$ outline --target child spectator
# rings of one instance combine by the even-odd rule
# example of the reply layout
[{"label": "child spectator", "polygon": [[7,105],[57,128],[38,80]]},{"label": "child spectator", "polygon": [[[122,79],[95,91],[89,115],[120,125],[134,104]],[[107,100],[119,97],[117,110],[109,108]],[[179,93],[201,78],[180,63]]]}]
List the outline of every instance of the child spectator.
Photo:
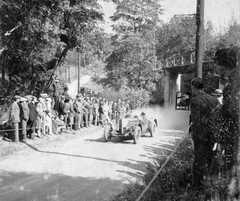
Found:
[{"label": "child spectator", "polygon": [[66,128],[66,125],[59,117],[55,116],[52,118],[52,125],[53,133],[56,134],[61,134],[63,130],[67,129]]}]

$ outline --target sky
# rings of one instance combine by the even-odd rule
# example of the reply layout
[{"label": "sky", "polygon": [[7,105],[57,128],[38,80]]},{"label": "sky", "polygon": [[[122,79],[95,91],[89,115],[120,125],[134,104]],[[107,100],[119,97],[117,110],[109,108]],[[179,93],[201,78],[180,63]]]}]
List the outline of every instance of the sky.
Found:
[{"label": "sky", "polygon": [[[230,21],[231,23],[233,16],[239,24],[240,22],[240,0],[205,0],[205,10],[204,17],[205,23],[210,20],[213,24],[215,33],[224,32],[228,26]],[[184,14],[196,14],[196,6],[197,0],[159,0],[162,4],[164,10],[164,14],[159,17],[165,22],[175,15]],[[105,18],[106,22],[104,26],[106,32],[111,32],[111,22],[109,19],[110,15],[111,17],[115,11],[115,4],[111,2],[104,2],[99,0],[105,14]]]}]

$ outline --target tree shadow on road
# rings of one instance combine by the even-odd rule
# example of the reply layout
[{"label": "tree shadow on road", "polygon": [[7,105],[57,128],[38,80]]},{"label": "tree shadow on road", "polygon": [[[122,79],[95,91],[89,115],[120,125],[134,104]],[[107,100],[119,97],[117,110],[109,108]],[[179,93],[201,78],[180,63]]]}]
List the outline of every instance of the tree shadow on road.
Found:
[{"label": "tree shadow on road", "polygon": [[144,150],[145,150],[148,155],[148,158],[152,158],[150,159],[155,160],[158,158],[162,156],[166,156],[170,154],[173,150],[177,142],[183,137],[184,133],[183,131],[164,130],[163,129],[161,136],[161,141],[158,141],[150,145],[143,145]]},{"label": "tree shadow on road", "polygon": [[39,149],[31,145],[24,141],[21,143],[23,143],[29,147],[30,148],[38,152],[49,154],[63,155],[66,156],[75,157],[84,158],[96,160],[106,161],[109,162],[107,161],[112,162],[121,162],[119,161],[113,160],[109,160],[102,158],[88,156],[78,155],[63,153],[59,152],[45,151]]},{"label": "tree shadow on road", "polygon": [[[147,163],[148,164],[149,163],[147,158],[145,161],[143,161],[129,160],[132,162],[126,161],[111,160],[97,157],[86,156],[70,154],[58,152],[47,151],[41,150],[31,145],[26,142],[22,142],[25,144],[30,148],[38,152],[49,154],[63,155],[66,156],[82,158],[96,160],[102,161],[115,163],[120,166],[123,166],[123,170],[124,169],[127,167],[133,170],[131,171],[133,172],[128,171],[124,171],[116,170],[116,171],[121,173],[130,175],[132,177],[136,178],[140,178],[140,177],[142,173],[145,169]],[[130,143],[129,141],[128,143]]]},{"label": "tree shadow on road", "polygon": [[142,173],[146,171],[147,165],[151,163],[154,164],[158,158],[168,156],[173,150],[178,140],[180,140],[182,136],[183,132],[176,132],[176,134],[173,134],[173,131],[167,131],[162,134],[161,135],[161,141],[158,141],[153,143],[149,145],[142,145],[144,150],[144,154],[139,154],[142,158],[146,158],[147,159],[142,161],[130,160],[132,162],[121,162],[117,164],[136,170],[134,171],[136,172],[132,172],[128,170],[126,171],[120,171],[118,172],[127,173],[129,176],[141,179],[143,175]]},{"label": "tree shadow on road", "polygon": [[105,141],[103,137],[96,139],[86,139],[85,141],[97,142],[106,143],[116,143],[129,144],[133,144],[133,140],[129,140],[129,139],[127,140],[123,138],[125,137],[112,137],[111,140],[110,140],[107,142]]},{"label": "tree shadow on road", "polygon": [[150,162],[146,160],[146,161],[131,160],[131,162],[127,161],[123,162],[119,162],[118,165],[120,165],[124,167],[126,167],[129,169],[124,168],[123,170],[118,170],[116,171],[123,174],[127,174],[131,177],[136,179],[134,180],[138,179],[142,179],[143,176],[145,171],[146,171],[146,167],[149,163]]},{"label": "tree shadow on road", "polygon": [[102,200],[100,201],[110,200],[110,197],[119,193],[124,186],[123,181],[119,180],[112,180],[108,178],[101,178],[77,177],[79,176],[74,177],[61,174],[56,174],[28,172],[16,172],[0,171],[0,200],[3,201],[21,201],[19,200],[28,201],[38,200],[45,201],[43,200],[60,201],[85,201]]},{"label": "tree shadow on road", "polygon": [[[126,161],[111,160],[97,157],[70,154],[66,153],[47,151],[41,150],[25,142],[23,143],[25,144],[32,149],[38,152],[49,154],[54,154],[68,156],[72,157],[76,157],[103,161],[116,163],[114,164],[121,167],[116,170],[120,175],[121,173],[120,178],[124,178],[129,179],[126,175],[130,176],[130,178],[140,179],[142,178],[147,166],[149,163],[149,158],[154,164],[154,161],[158,158],[162,156],[166,156],[170,154],[174,148],[176,141],[180,139],[179,135],[173,135],[170,131],[169,133],[165,132],[166,133],[163,133],[161,137],[161,141],[157,141],[149,145],[148,144],[144,145],[142,145],[144,150],[145,150],[144,153],[139,153],[140,157],[141,155],[142,160],[127,159]],[[132,144],[132,140],[126,141],[122,141],[116,138],[113,143],[121,143]],[[103,138],[99,138],[97,139],[86,139],[86,141],[96,142],[100,142],[102,143]],[[133,150],[134,148],[135,144],[134,146],[133,144]],[[129,180],[133,181],[132,179]]]}]

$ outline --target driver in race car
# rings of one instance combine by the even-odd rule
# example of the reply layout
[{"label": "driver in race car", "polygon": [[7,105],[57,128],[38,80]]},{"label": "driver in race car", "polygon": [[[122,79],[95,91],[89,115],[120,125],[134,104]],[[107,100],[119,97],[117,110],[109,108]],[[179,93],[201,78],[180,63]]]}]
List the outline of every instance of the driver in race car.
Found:
[{"label": "driver in race car", "polygon": [[141,123],[144,124],[148,121],[146,115],[146,114],[147,113],[143,112],[140,114],[141,118]]}]

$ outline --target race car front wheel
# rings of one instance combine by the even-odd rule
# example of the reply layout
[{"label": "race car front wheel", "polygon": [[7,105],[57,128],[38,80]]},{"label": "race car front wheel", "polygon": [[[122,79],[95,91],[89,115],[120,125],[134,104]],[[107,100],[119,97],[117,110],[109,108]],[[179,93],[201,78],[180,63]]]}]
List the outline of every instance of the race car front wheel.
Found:
[{"label": "race car front wheel", "polygon": [[137,144],[139,139],[141,136],[141,128],[138,126],[137,126],[134,131],[134,137],[133,135],[134,139],[134,144]]}]

